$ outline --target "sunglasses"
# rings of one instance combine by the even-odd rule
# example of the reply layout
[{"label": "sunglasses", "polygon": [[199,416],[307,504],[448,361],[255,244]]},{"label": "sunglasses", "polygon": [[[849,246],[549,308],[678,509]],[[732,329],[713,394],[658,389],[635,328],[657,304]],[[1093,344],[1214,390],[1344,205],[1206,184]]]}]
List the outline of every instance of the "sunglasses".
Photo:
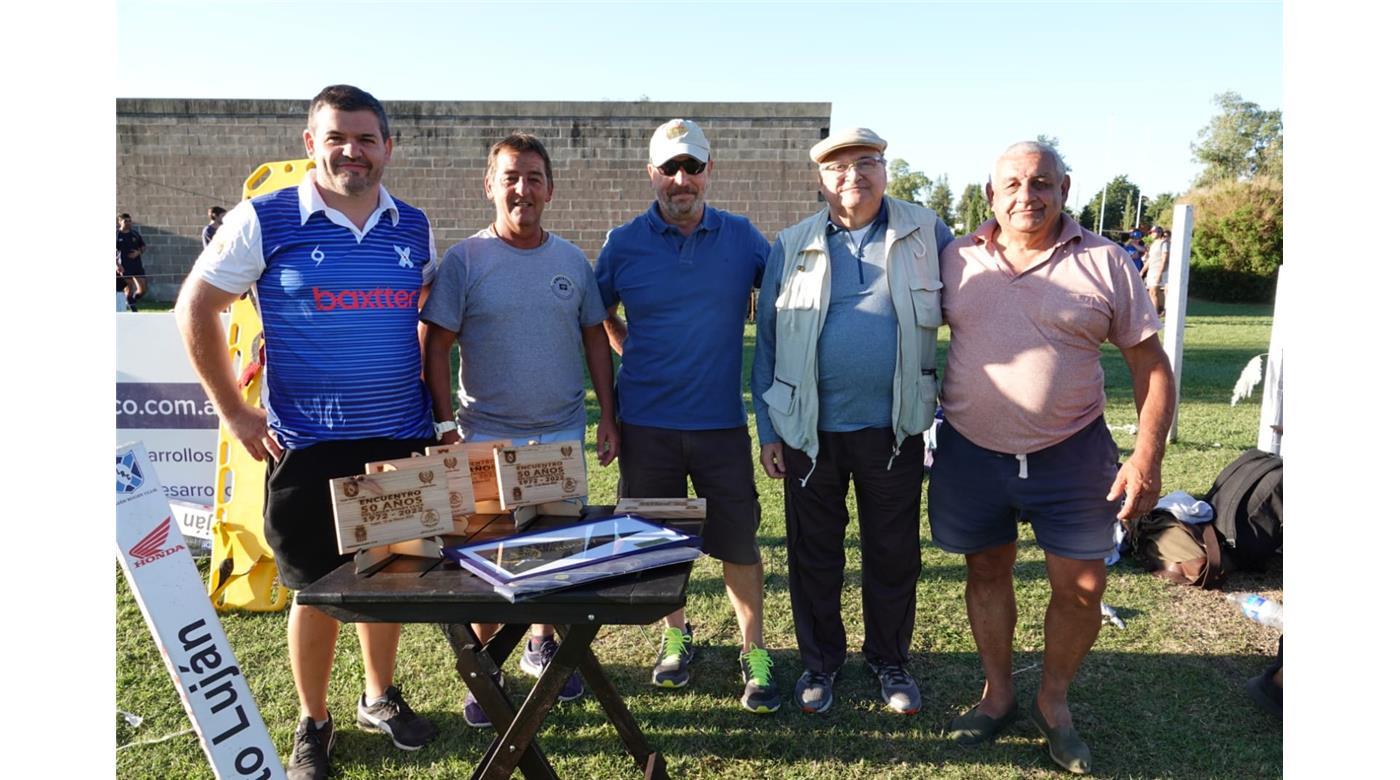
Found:
[{"label": "sunglasses", "polygon": [[707,168],[707,163],[687,157],[683,159],[672,159],[656,167],[662,174],[668,177],[675,176],[679,170],[683,170],[692,177],[700,174]]}]

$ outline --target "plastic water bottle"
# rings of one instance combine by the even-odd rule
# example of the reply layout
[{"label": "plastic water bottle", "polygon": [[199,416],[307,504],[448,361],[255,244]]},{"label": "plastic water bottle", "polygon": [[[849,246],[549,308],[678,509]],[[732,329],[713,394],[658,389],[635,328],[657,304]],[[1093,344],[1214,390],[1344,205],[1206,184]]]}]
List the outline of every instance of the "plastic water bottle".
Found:
[{"label": "plastic water bottle", "polygon": [[1225,596],[1227,600],[1237,605],[1245,616],[1261,624],[1280,630],[1284,630],[1284,606],[1272,600],[1255,593],[1230,593]]}]

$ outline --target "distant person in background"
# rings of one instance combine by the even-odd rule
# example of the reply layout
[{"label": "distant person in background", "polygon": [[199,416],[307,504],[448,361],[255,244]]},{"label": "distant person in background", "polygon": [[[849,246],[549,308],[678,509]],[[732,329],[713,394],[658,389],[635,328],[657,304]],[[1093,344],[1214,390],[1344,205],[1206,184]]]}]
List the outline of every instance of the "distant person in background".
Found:
[{"label": "distant person in background", "polygon": [[146,245],[140,233],[132,229],[132,219],[130,213],[120,213],[117,217],[117,227],[116,246],[120,267],[118,290],[124,290],[129,309],[136,312],[135,301],[143,297],[146,291],[145,274],[142,257]]},{"label": "distant person in background", "polygon": [[1168,234],[1159,226],[1153,226],[1149,232],[1152,242],[1148,250],[1145,265],[1141,270],[1148,292],[1149,298],[1159,317],[1165,316],[1164,276],[1168,262],[1169,246]]},{"label": "distant person in background", "polygon": [[207,210],[209,222],[204,228],[202,234],[202,244],[205,248],[210,244],[215,234],[221,225],[226,209],[219,206],[212,206]]},{"label": "distant person in background", "polygon": [[1128,239],[1124,242],[1123,246],[1126,251],[1136,270],[1141,273],[1145,263],[1145,256],[1147,248],[1142,239],[1143,235],[1142,231],[1138,229],[1134,229],[1129,235]]}]

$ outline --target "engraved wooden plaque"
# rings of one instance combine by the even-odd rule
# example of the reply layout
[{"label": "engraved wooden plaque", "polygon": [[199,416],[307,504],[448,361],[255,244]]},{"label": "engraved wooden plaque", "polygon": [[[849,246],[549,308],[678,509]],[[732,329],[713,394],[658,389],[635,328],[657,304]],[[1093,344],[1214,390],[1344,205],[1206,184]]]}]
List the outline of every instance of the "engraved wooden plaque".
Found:
[{"label": "engraved wooden plaque", "polygon": [[402,541],[431,537],[452,532],[451,508],[445,470],[441,463],[433,463],[431,458],[413,458],[411,468],[333,479],[330,483],[339,551],[343,554]]},{"label": "engraved wooden plaque", "polygon": [[616,514],[632,514],[647,518],[662,520],[669,519],[706,519],[706,500],[702,498],[623,498],[618,500],[615,509]]},{"label": "engraved wooden plaque", "polygon": [[509,509],[581,497],[587,494],[586,474],[581,442],[575,440],[542,444],[498,447],[494,449],[494,460],[501,505]]}]

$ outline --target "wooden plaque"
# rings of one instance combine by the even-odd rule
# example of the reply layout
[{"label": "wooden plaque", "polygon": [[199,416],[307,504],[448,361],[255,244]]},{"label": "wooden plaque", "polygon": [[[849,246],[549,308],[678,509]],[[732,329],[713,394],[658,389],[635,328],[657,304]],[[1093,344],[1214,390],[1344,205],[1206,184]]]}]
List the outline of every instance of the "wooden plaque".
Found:
[{"label": "wooden plaque", "polygon": [[465,535],[484,526],[489,518],[472,519],[475,514],[475,505],[464,445],[431,446],[426,455],[366,464],[366,473],[373,474],[418,469],[425,463],[441,464],[447,476],[447,485],[452,522],[452,528],[443,532]]},{"label": "wooden plaque", "polygon": [[706,519],[706,500],[702,498],[623,498],[618,500],[615,509],[617,514],[632,514],[647,518],[662,520],[671,519]]},{"label": "wooden plaque", "polygon": [[451,509],[445,469],[440,463],[433,463],[430,458],[414,458],[412,470],[391,470],[380,473],[338,478],[330,481],[339,552],[347,553],[408,540],[426,538],[452,532]]},{"label": "wooden plaque", "polygon": [[581,497],[588,493],[581,442],[576,440],[532,445],[498,447],[494,449],[494,458],[500,501],[503,507],[510,509],[526,505],[534,505]]},{"label": "wooden plaque", "polygon": [[509,509],[501,505],[499,498],[499,490],[493,453],[495,448],[512,446],[508,440],[497,440],[492,441],[464,443],[467,453],[477,513],[507,514]]}]

